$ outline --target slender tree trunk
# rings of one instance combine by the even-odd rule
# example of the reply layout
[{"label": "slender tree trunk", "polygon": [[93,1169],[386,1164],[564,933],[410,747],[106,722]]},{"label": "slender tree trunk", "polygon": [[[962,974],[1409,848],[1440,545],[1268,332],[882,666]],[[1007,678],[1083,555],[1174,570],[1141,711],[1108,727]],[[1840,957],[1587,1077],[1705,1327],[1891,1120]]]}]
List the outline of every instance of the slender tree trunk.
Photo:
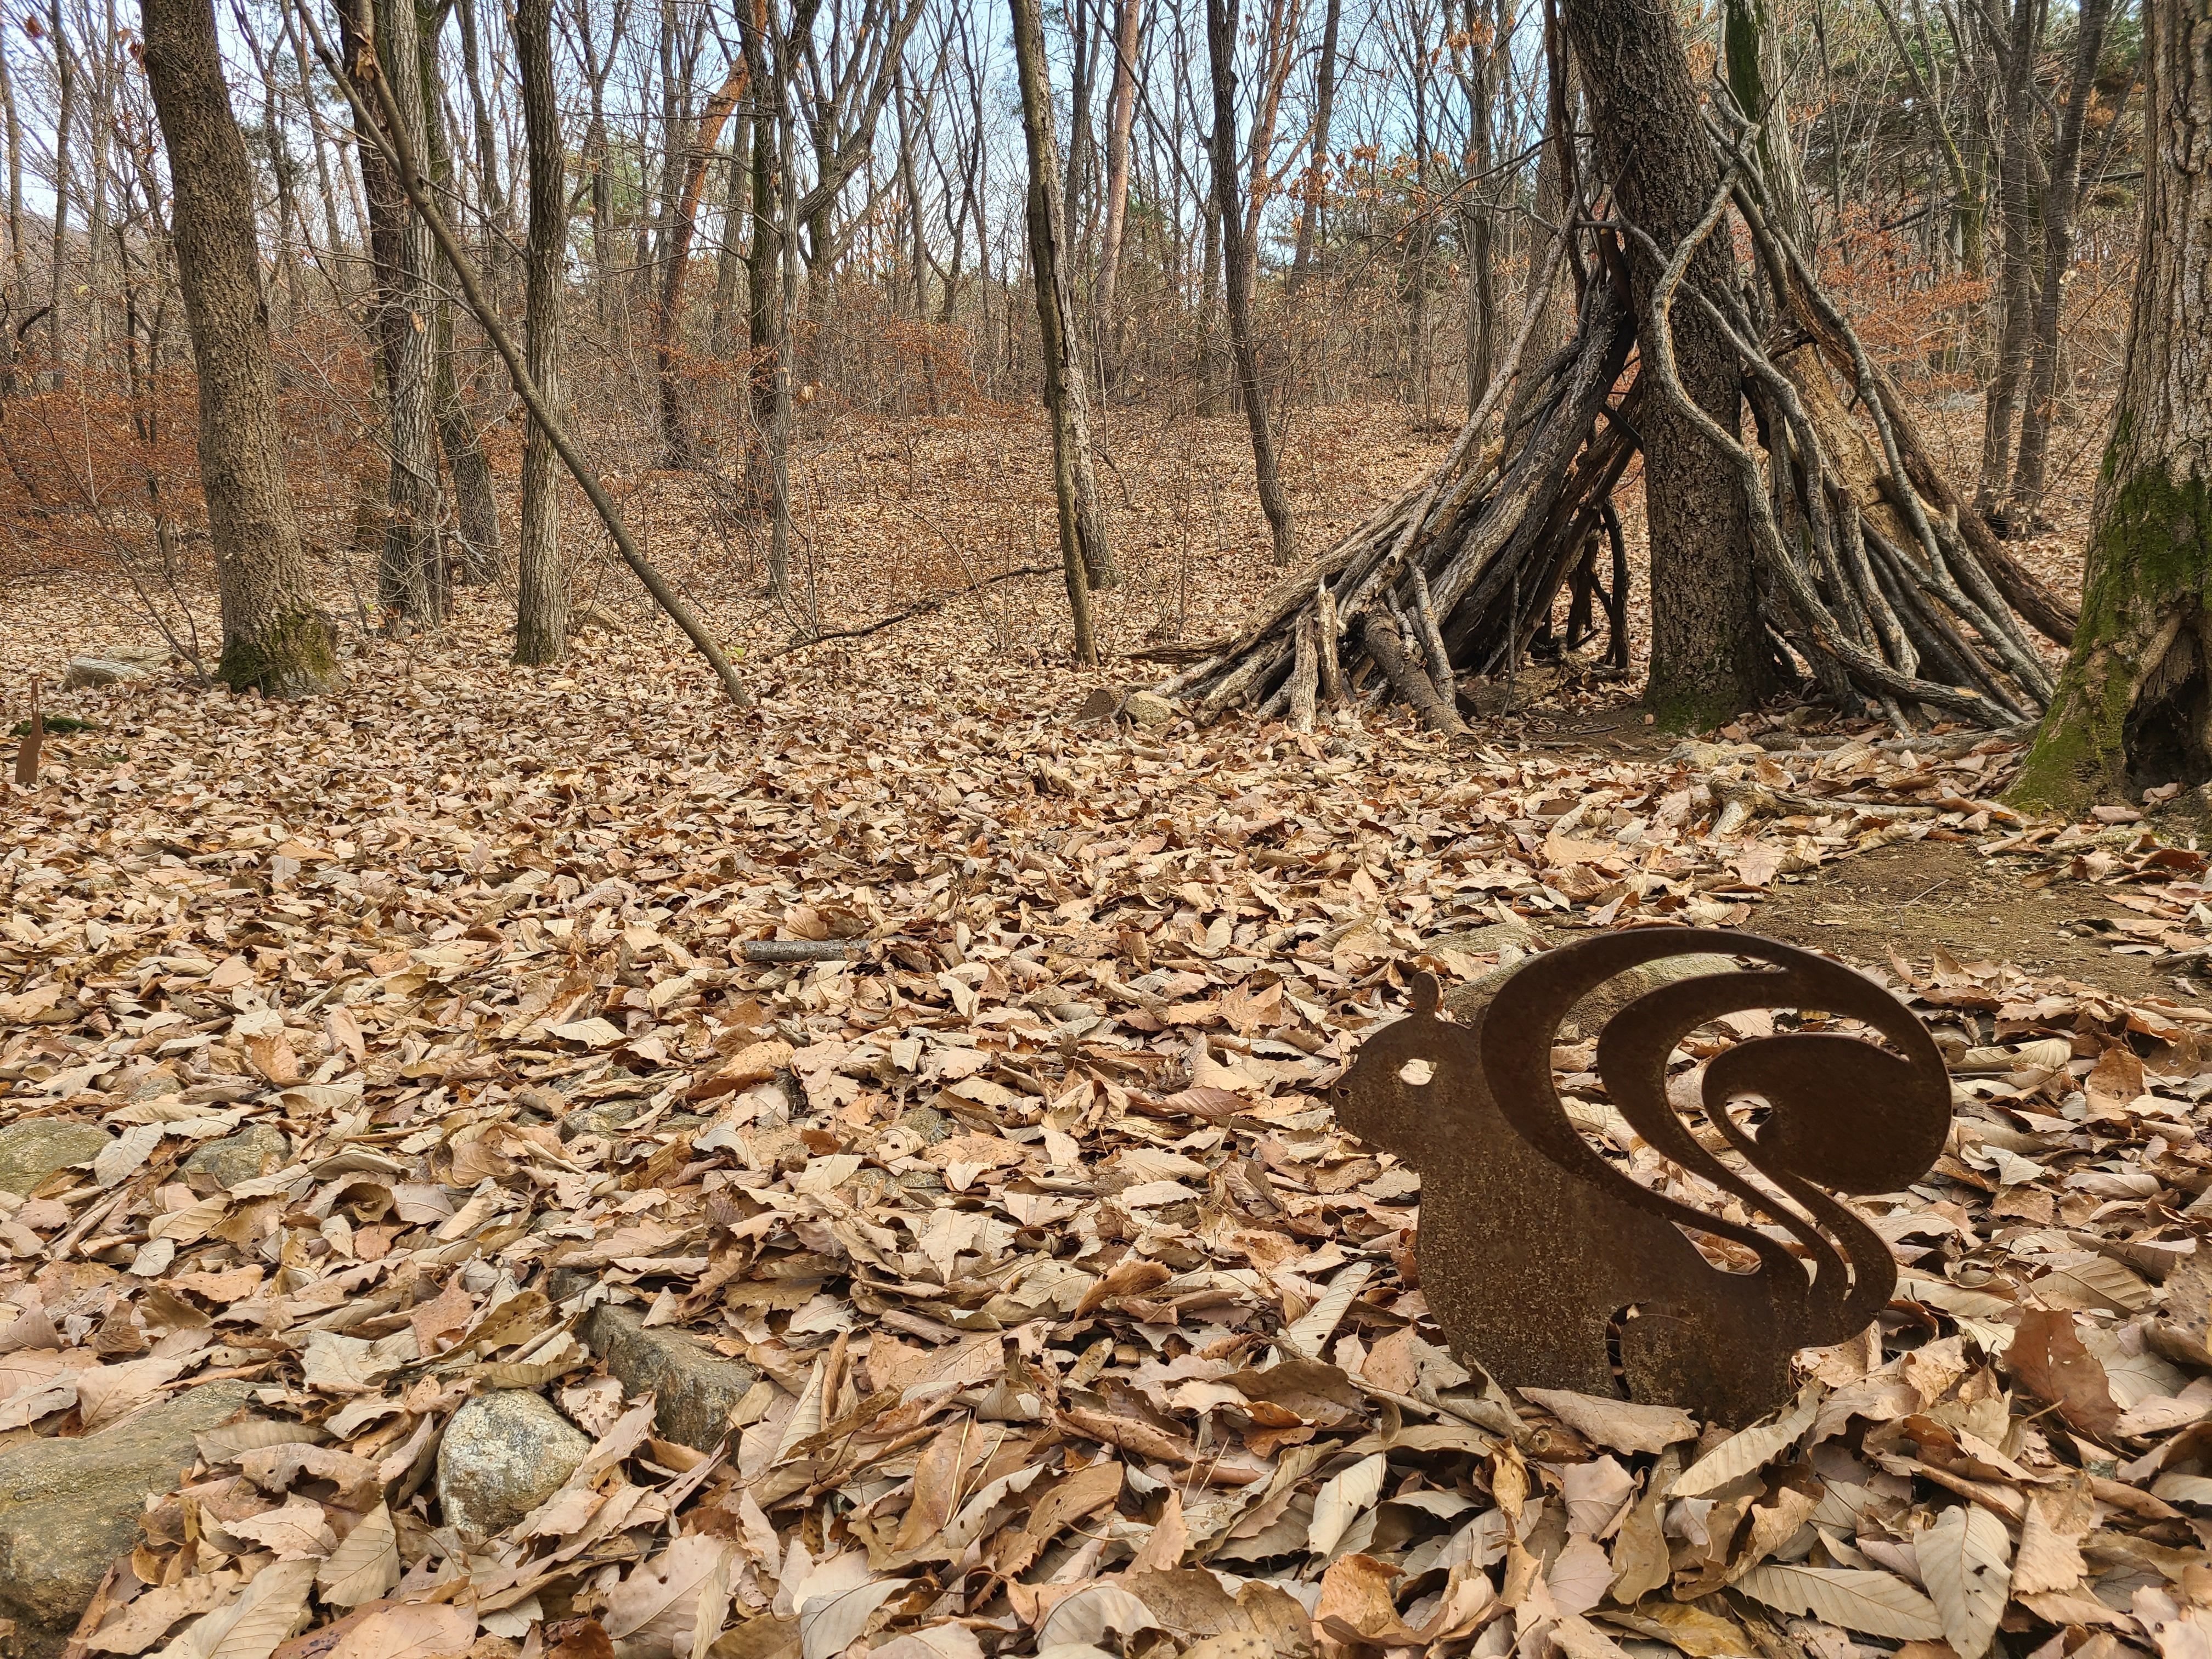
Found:
[{"label": "slender tree trunk", "polygon": [[[514,29],[522,97],[529,182],[526,296],[526,367],[543,398],[556,410],[561,407],[562,318],[568,230],[565,169],[550,36],[553,0],[516,0]],[[558,663],[566,657],[569,590],[561,544],[558,465],[550,437],[541,422],[530,421],[522,463],[515,662],[528,665]]]},{"label": "slender tree trunk", "polygon": [[[2144,0],[2145,180],[2132,315],[2113,430],[2099,478],[2086,570],[2082,614],[2071,654],[2014,793],[2021,800],[2069,811],[2171,782],[2199,787],[2212,778],[2212,387],[2203,371],[2212,355],[2212,149],[2203,142],[2203,112],[2212,106],[2212,28],[2198,0]],[[2209,810],[2202,792],[2191,798],[2201,820]]]},{"label": "slender tree trunk", "polygon": [[1466,408],[1470,414],[1478,407],[1491,380],[1497,331],[1497,292],[1490,207],[1495,187],[1486,176],[1495,161],[1495,104],[1500,84],[1494,65],[1502,44],[1488,39],[1489,25],[1483,14],[1483,0],[1464,0],[1462,30],[1468,39],[1468,63],[1465,81],[1469,106],[1469,172],[1481,182],[1466,191],[1460,220],[1468,268]]},{"label": "slender tree trunk", "polygon": [[[433,258],[428,234],[370,137],[363,134],[359,155],[369,199],[372,259],[379,275],[378,331],[385,373],[388,450],[387,516],[379,568],[379,603],[395,614],[430,624],[443,621],[447,606],[441,534],[442,497],[437,462],[434,410],[434,316],[429,291]],[[346,29],[349,72],[360,86],[378,65],[417,65],[420,53],[414,0],[338,0]],[[393,104],[407,127],[401,144],[419,157],[426,148],[420,74],[394,73],[388,76]]]},{"label": "slender tree trunk", "polygon": [[2094,95],[2098,64],[2111,11],[2111,0],[2082,0],[2077,10],[2075,53],[2071,83],[2049,165],[2042,210],[2045,244],[2042,277],[2035,310],[2033,347],[2008,520],[2027,529],[2035,519],[2044,491],[2050,434],[2057,410],[2060,333],[2064,285],[2073,262],[2079,170],[2087,108]]},{"label": "slender tree trunk", "polygon": [[52,218],[47,327],[50,385],[57,390],[62,386],[69,243],[70,155],[76,112],[76,68],[64,28],[60,0],[51,0],[49,23],[56,64],[58,100],[53,149],[53,209]]},{"label": "slender tree trunk", "polygon": [[23,238],[22,136],[9,64],[9,31],[0,28],[0,141],[5,141],[7,182],[6,222],[9,246],[9,285],[3,307],[7,330],[4,338],[0,338],[0,398],[16,391],[16,313],[29,303],[28,273]]},{"label": "slender tree trunk", "polygon": [[718,362],[727,362],[738,349],[736,331],[745,223],[750,213],[752,121],[741,116],[736,123],[732,150],[727,161],[711,331],[711,353]]},{"label": "slender tree trunk", "polygon": [[680,184],[663,243],[661,283],[655,320],[655,364],[659,398],[659,421],[665,465],[684,469],[697,465],[698,449],[684,418],[681,356],[681,325],[686,278],[707,168],[719,143],[721,127],[744,93],[748,77],[741,60],[707,102],[691,139],[689,155],[682,159]]},{"label": "slender tree trunk", "polygon": [[1064,567],[1079,661],[1095,665],[1098,656],[1092,628],[1088,591],[1118,582],[1098,505],[1091,465],[1085,387],[1070,335],[1073,312],[1061,258],[1066,231],[1048,78],[1037,0],[1009,0],[1030,177],[1027,216],[1044,369],[1044,393],[1054,434],[1056,498]]},{"label": "slender tree trunk", "polygon": [[[1650,557],[1651,662],[1645,702],[1660,720],[1674,728],[1702,727],[1755,704],[1770,690],[1771,673],[1758,607],[1747,507],[1728,465],[1689,421],[1660,400],[1645,404],[1641,420]],[[1614,181],[1621,212],[1669,251],[1699,222],[1720,182],[1673,10],[1650,0],[1565,0],[1564,16],[1583,79],[1605,174]],[[1739,431],[1740,364],[1725,338],[1692,306],[1676,306],[1672,319],[1676,368],[1686,395],[1731,435]],[[1734,258],[1724,238],[1709,237],[1689,264],[1688,279],[1718,295],[1734,286]],[[1631,252],[1632,294],[1641,316],[1662,270],[1639,247]]]},{"label": "slender tree trunk", "polygon": [[173,183],[172,233],[198,372],[199,461],[222,598],[223,646],[218,673],[235,691],[255,686],[267,696],[298,696],[327,690],[337,679],[331,627],[317,611],[293,513],[276,405],[266,312],[252,215],[254,196],[245,146],[224,85],[211,0],[144,0],[142,16],[145,66],[167,154]]},{"label": "slender tree trunk", "polygon": [[1118,0],[1114,42],[1115,58],[1109,100],[1104,189],[1105,195],[1093,329],[1100,343],[1099,373],[1102,393],[1115,386],[1119,380],[1122,327],[1116,304],[1129,191],[1131,139],[1135,106],[1135,64],[1141,43],[1144,0]]},{"label": "slender tree trunk", "polygon": [[1286,568],[1296,561],[1297,544],[1291,511],[1280,483],[1266,394],[1259,376],[1252,325],[1254,257],[1240,204],[1235,124],[1233,58],[1236,42],[1236,15],[1229,0],[1206,0],[1207,31],[1213,110],[1212,171],[1221,228],[1231,344],[1254,450],[1258,495],[1273,534],[1274,565]]},{"label": "slender tree trunk", "polygon": [[[441,259],[437,264],[439,296],[436,302],[433,408],[439,441],[450,474],[463,579],[475,584],[495,584],[505,574],[500,520],[490,469],[476,422],[464,401],[457,363],[451,272]],[[447,137],[447,105],[438,60],[436,6],[420,0],[416,5],[427,155],[433,179],[447,191],[458,188],[459,174]]]},{"label": "slender tree trunk", "polygon": [[2046,0],[2013,0],[2009,40],[2002,51],[2003,115],[1999,140],[1999,197],[2002,218],[2002,261],[1997,295],[1997,343],[1991,377],[1985,390],[1984,439],[1974,509],[1994,520],[2009,469],[2014,420],[2032,340],[2034,241],[2034,193],[2032,178],[2036,108],[2033,75]]},{"label": "slender tree trunk", "polygon": [[1330,148],[1342,0],[1327,0],[1322,40],[1316,72],[1316,109],[1311,157],[1303,185],[1303,201],[1295,242],[1290,283],[1294,290],[1305,281],[1321,232],[1322,204],[1331,161]]}]

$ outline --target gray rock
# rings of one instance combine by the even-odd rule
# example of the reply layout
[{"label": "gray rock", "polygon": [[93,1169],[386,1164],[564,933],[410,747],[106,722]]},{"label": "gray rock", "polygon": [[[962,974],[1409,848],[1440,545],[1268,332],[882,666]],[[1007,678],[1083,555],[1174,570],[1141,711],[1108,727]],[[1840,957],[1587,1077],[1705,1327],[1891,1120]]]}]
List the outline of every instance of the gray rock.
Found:
[{"label": "gray rock", "polygon": [[514,1525],[563,1486],[590,1449],[591,1441],[538,1394],[522,1390],[503,1390],[479,1395],[461,1406],[447,1425],[438,1453],[434,1480],[444,1519],[465,1532],[488,1536]]},{"label": "gray rock", "polygon": [[58,1170],[90,1160],[106,1146],[111,1138],[97,1125],[54,1119],[33,1119],[0,1127],[0,1189],[19,1195],[27,1194]]},{"label": "gray rock", "polygon": [[651,1391],[656,1399],[655,1427],[662,1437],[701,1450],[712,1450],[728,1431],[730,1416],[760,1378],[753,1365],[715,1355],[678,1331],[644,1328],[640,1310],[604,1303],[593,1310],[582,1331],[586,1341],[632,1396]]},{"label": "gray rock", "polygon": [[273,1124],[262,1123],[251,1126],[237,1134],[204,1143],[185,1160],[180,1169],[187,1177],[198,1173],[209,1176],[219,1188],[226,1190],[283,1166],[291,1156],[290,1139]]},{"label": "gray rock", "polygon": [[[1697,953],[1664,958],[1638,966],[1601,983],[1577,1004],[1557,1035],[1561,1042],[1594,1038],[1623,1006],[1649,991],[1695,975],[1736,970],[1739,964],[1731,957],[1712,954]],[[1478,979],[1449,991],[1442,1000],[1444,1011],[1463,1024],[1477,1024],[1500,986],[1521,964],[1504,963]]]},{"label": "gray rock", "polygon": [[1121,713],[1138,726],[1150,729],[1166,726],[1181,718],[1182,711],[1173,702],[1150,691],[1136,690],[1130,693],[1121,704]]},{"label": "gray rock", "polygon": [[97,688],[148,679],[152,670],[146,665],[103,657],[82,657],[70,659],[64,672],[64,684],[66,689]]},{"label": "gray rock", "polygon": [[33,1438],[0,1449],[0,1615],[23,1626],[22,1647],[33,1656],[57,1651],[84,1610],[112,1559],[134,1547],[147,1495],[168,1492],[198,1456],[195,1437],[233,1418],[251,1399],[251,1385],[234,1380],[199,1386],[112,1427],[76,1439]]}]

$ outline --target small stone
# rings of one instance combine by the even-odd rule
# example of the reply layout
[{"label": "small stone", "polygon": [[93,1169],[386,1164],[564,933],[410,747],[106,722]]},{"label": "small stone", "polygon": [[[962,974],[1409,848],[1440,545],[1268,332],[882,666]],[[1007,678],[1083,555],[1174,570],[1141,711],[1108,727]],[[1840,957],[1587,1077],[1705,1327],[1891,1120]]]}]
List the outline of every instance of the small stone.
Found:
[{"label": "small stone", "polygon": [[290,1139],[273,1124],[254,1124],[238,1134],[204,1143],[184,1161],[180,1170],[188,1178],[196,1174],[208,1176],[216,1187],[225,1191],[286,1165],[291,1157]]},{"label": "small stone", "polygon": [[937,1109],[925,1105],[918,1105],[908,1109],[897,1121],[896,1127],[906,1128],[921,1138],[925,1145],[935,1146],[951,1137],[955,1127],[951,1119]]},{"label": "small stone", "polygon": [[111,1137],[96,1125],[57,1119],[33,1119],[0,1127],[0,1191],[26,1195],[58,1170],[90,1161],[106,1147]]},{"label": "small stone", "polygon": [[592,1442],[539,1395],[524,1390],[502,1390],[479,1395],[463,1404],[450,1420],[440,1446],[434,1479],[444,1520],[465,1532],[484,1537],[503,1531],[538,1507],[566,1483],[589,1450]]},{"label": "small stone", "polygon": [[582,1331],[587,1345],[633,1397],[650,1391],[656,1400],[655,1427],[662,1437],[702,1451],[714,1449],[729,1431],[731,1415],[760,1379],[754,1366],[714,1354],[678,1330],[645,1328],[638,1309],[602,1304],[593,1310]]},{"label": "small stone", "polygon": [[64,672],[64,684],[66,689],[97,688],[146,679],[152,671],[144,665],[102,657],[81,657],[70,659]]},{"label": "small stone", "polygon": [[1131,692],[1122,702],[1121,711],[1135,726],[1149,729],[1167,726],[1182,717],[1182,712],[1173,702],[1150,691],[1138,690]]},{"label": "small stone", "polygon": [[233,1418],[251,1399],[251,1384],[228,1380],[198,1387],[112,1427],[76,1438],[31,1438],[0,1449],[0,1620],[17,1620],[29,1639],[21,1644],[31,1654],[57,1651],[86,1607],[111,1562],[137,1544],[147,1495],[168,1493],[198,1455],[195,1437]]}]

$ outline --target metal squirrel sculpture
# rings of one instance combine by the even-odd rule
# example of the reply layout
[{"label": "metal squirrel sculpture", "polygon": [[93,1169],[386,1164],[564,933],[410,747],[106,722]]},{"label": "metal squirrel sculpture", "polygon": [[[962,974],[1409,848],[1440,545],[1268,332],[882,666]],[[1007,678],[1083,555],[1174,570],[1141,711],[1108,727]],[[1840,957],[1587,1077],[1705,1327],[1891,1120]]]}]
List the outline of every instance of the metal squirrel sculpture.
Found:
[{"label": "metal squirrel sculpture", "polygon": [[[1925,1174],[1942,1148],[1951,1119],[1948,1074],[1931,1039],[1911,1012],[1878,985],[1837,964],[1775,940],[1669,927],[1602,934],[1534,957],[1505,980],[1474,1028],[1439,1018],[1437,981],[1416,976],[1413,1012],[1370,1038],[1332,1092],[1343,1127],[1410,1163],[1424,1181],[1417,1250],[1425,1295],[1455,1350],[1507,1383],[1675,1404],[1724,1424],[1750,1421],[1790,1396],[1791,1354],[1861,1332],[1891,1298],[1897,1266],[1883,1238],[1831,1194],[1893,1192]],[[1563,1023],[1583,996],[1615,975],[1666,957],[1707,952],[1754,958],[1771,968],[1698,975],[1657,987],[1622,1007],[1598,1034],[1597,1067],[1613,1107],[1659,1154],[1740,1200],[1765,1229],[1712,1215],[1644,1187],[1597,1152],[1576,1130],[1555,1089],[1549,1052]],[[1765,1191],[1700,1144],[1668,1103],[1667,1061],[1683,1036],[1723,1014],[1770,1008],[1817,1010],[1864,1023],[1890,1048],[1833,1031],[1791,1031],[1736,1042],[1705,1067],[1701,1097],[1707,1120],[1767,1185]],[[1723,1271],[1698,1252],[1683,1229],[1729,1240],[1757,1254],[1754,1271]],[[1747,1098],[1765,1103],[1765,1117],[1747,1129],[1726,1108]]]}]

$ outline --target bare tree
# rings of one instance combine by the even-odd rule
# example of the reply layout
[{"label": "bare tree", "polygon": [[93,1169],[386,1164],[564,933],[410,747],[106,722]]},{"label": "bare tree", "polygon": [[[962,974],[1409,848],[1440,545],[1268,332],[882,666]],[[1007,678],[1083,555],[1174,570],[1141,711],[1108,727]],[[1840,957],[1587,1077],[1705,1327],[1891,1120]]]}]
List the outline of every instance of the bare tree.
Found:
[{"label": "bare tree", "polygon": [[[517,0],[514,25],[516,56],[521,82],[529,183],[526,295],[526,365],[543,399],[557,410],[561,406],[562,308],[568,235],[565,168],[550,40],[553,0]],[[553,664],[566,658],[569,586],[561,543],[557,461],[545,424],[532,418],[523,454],[514,661],[529,665]]]},{"label": "bare tree", "polygon": [[1254,260],[1252,239],[1240,200],[1235,112],[1236,15],[1229,0],[1206,0],[1207,37],[1212,96],[1212,167],[1225,268],[1226,302],[1232,351],[1254,450],[1259,497],[1273,534],[1274,564],[1285,568],[1295,561],[1297,548],[1291,511],[1280,482],[1267,398],[1259,374],[1252,325]]},{"label": "bare tree", "polygon": [[253,188],[243,141],[222,76],[211,0],[143,0],[143,57],[169,161],[173,192],[172,233],[198,374],[199,463],[221,587],[223,642],[219,674],[236,691],[255,687],[268,696],[298,696],[325,691],[337,681],[331,629],[315,607],[291,504],[271,371],[267,309],[253,221]]},{"label": "bare tree", "polygon": [[1064,569],[1074,630],[1076,658],[1089,665],[1098,661],[1088,595],[1090,588],[1111,585],[1116,579],[1097,502],[1091,459],[1084,381],[1073,352],[1071,325],[1073,315],[1063,261],[1065,218],[1060,195],[1061,180],[1037,0],[1009,0],[1030,176],[1028,224],[1044,367],[1044,393],[1054,434],[1054,479]]}]

